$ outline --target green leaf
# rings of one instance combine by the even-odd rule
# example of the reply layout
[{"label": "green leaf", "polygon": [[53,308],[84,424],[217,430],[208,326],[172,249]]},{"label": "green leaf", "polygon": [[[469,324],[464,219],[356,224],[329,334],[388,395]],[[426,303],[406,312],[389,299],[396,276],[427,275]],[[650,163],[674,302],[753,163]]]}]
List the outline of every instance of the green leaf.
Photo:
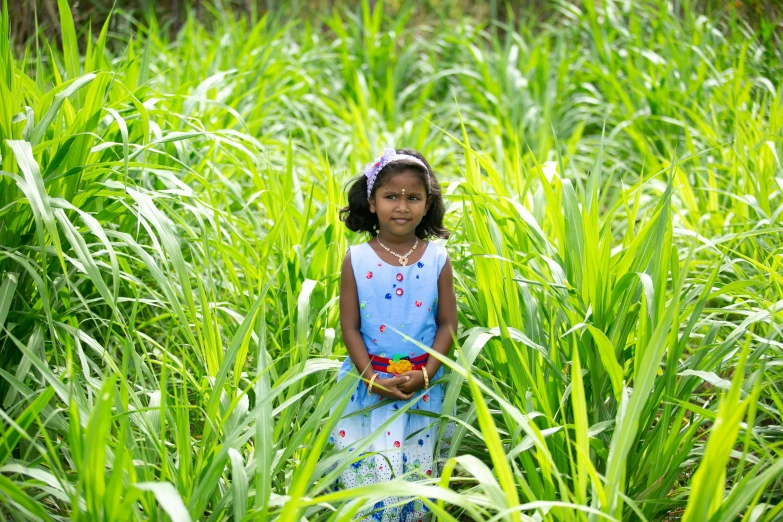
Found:
[{"label": "green leaf", "polygon": [[134,487],[142,491],[152,492],[157,500],[161,507],[173,522],[190,522],[191,518],[189,513],[184,504],[180,495],[171,483],[167,482],[142,482],[133,484]]}]

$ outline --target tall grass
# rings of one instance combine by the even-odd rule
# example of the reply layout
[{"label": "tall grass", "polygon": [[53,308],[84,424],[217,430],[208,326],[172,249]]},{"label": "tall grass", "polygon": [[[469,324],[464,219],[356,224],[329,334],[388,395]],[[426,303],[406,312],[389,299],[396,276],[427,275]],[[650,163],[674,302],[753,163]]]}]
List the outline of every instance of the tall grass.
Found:
[{"label": "tall grass", "polygon": [[[712,19],[693,15],[687,1],[676,14],[665,2],[558,3],[556,19],[521,20],[502,26],[465,19],[429,26],[415,20],[412,4],[385,13],[383,4],[318,14],[328,32],[316,32],[306,20],[281,25],[274,17],[238,20],[217,9],[210,29],[190,18],[174,40],[164,38],[155,19],[137,20],[134,36],[113,34],[111,21],[128,15],[116,10],[97,36],[76,28],[66,1],[59,0],[61,42],[37,38],[20,51],[10,44],[8,4],[4,1],[0,21],[0,438],[0,515],[6,520],[344,520],[386,495],[415,495],[443,520],[776,520],[783,515],[783,394],[781,390],[783,109],[780,50],[732,18]],[[387,143],[416,147],[429,158],[445,184],[461,333],[448,366],[445,412],[457,407],[456,426],[443,476],[417,484],[400,479],[384,487],[331,492],[330,482],[348,462],[328,444],[329,412],[352,382],[334,383],[341,347],[337,305],[339,266],[348,244],[358,241],[337,219],[345,184],[363,163]]]}]

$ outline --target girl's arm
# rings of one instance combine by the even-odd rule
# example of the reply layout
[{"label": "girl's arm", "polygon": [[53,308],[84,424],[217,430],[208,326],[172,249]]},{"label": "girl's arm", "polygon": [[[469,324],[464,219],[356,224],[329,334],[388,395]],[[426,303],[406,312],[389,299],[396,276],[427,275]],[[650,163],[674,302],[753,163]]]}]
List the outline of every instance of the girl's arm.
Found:
[{"label": "girl's arm", "polygon": [[351,360],[364,379],[366,385],[374,373],[369,355],[360,332],[360,315],[358,303],[358,294],[350,257],[350,249],[346,254],[342,265],[339,303],[340,307],[340,322],[343,340]]},{"label": "girl's arm", "polygon": [[[456,305],[456,299],[453,281],[453,273],[450,259],[448,256],[438,279],[438,328],[431,348],[447,357],[457,333],[458,319]],[[426,366],[428,376],[434,376],[441,366],[441,362],[436,357],[429,357]]]}]

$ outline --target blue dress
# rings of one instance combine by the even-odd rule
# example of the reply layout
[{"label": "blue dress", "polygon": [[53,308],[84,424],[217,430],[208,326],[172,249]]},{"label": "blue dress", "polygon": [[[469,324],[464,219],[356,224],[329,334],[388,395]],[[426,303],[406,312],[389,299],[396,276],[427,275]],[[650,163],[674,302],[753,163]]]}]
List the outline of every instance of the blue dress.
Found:
[{"label": "blue dress", "polygon": [[[390,358],[396,355],[416,357],[427,353],[409,341],[414,338],[423,345],[431,347],[437,330],[438,277],[447,259],[446,249],[441,245],[429,241],[420,260],[405,266],[389,264],[382,260],[367,242],[350,247],[351,261],[359,299],[360,331],[369,354]],[[438,418],[417,414],[422,410],[440,415],[444,399],[443,385],[439,384],[417,392],[411,400],[418,402],[382,432],[378,434],[367,451],[379,453],[353,463],[342,473],[336,486],[344,488],[381,482],[410,473],[406,478],[412,480],[438,476],[439,466],[433,465],[433,453],[440,422]],[[369,395],[365,384],[358,380],[343,416],[382,403],[380,407],[340,420],[330,438],[337,449],[349,448],[357,441],[369,436],[397,410],[409,401],[382,400],[378,394]],[[415,522],[428,519],[428,509],[421,501],[412,501],[400,506],[385,508],[402,499],[391,497],[358,515],[364,519],[388,522]],[[357,379],[358,373],[347,356],[338,372],[338,381],[347,376]],[[454,424],[448,423],[444,439],[450,439]],[[443,375],[442,367],[429,379],[432,383]],[[394,375],[376,370],[379,379]],[[440,447],[447,451],[448,443],[443,440]]]}]

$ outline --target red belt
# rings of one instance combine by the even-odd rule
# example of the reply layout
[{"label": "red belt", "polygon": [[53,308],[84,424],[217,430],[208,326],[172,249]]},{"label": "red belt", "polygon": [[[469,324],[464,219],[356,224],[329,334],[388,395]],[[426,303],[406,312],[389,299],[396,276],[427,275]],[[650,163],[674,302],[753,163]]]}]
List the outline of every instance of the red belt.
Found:
[{"label": "red belt", "polygon": [[[410,356],[398,357],[397,362],[393,359],[374,355],[370,355],[371,362],[374,370],[394,374],[402,373],[405,371],[410,371],[404,369],[407,365],[402,361],[407,361],[411,366],[410,370],[419,370],[426,365],[428,359],[428,355],[426,353],[416,357],[408,357]],[[402,371],[398,371],[397,365],[403,367]]]}]

